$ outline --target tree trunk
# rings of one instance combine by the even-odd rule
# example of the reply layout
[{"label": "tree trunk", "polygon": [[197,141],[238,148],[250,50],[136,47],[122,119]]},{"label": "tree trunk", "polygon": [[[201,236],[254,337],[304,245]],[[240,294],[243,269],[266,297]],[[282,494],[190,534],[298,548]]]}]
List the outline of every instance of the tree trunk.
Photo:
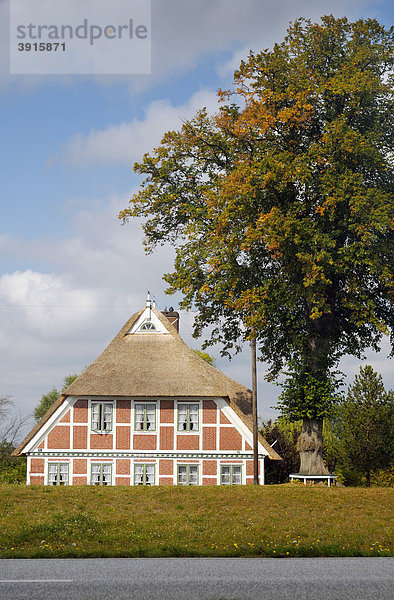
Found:
[{"label": "tree trunk", "polygon": [[297,444],[297,449],[300,455],[300,473],[307,475],[324,475],[329,473],[323,462],[323,440],[322,435],[323,423],[323,419],[312,419],[304,418],[300,435]]}]

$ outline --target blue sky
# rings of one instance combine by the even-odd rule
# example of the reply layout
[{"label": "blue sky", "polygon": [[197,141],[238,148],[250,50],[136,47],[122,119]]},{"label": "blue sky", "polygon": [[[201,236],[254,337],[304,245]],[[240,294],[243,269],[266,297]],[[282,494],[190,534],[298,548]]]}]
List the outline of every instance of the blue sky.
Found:
[{"label": "blue sky", "polygon": [[[176,304],[176,299],[165,296],[161,274],[171,270],[172,252],[168,247],[150,257],[143,254],[140,223],[134,222],[124,227],[116,219],[117,212],[126,206],[131,194],[138,189],[139,181],[132,171],[132,164],[159,142],[165,130],[176,128],[202,106],[215,111],[217,89],[230,86],[233,71],[249,50],[265,48],[282,39],[289,21],[301,15],[317,21],[320,15],[329,13],[350,18],[373,17],[390,27],[393,15],[390,1],[375,2],[324,0],[273,3],[263,0],[152,0],[152,75],[120,76],[35,76],[9,75],[7,37],[8,3],[0,0],[0,70],[0,112],[2,140],[0,223],[0,393],[12,396],[17,406],[30,413],[44,392],[61,384],[63,377],[71,372],[79,372],[100,353],[130,314],[144,305],[147,289],[151,290],[159,308]],[[230,362],[218,359],[217,365],[232,377],[250,386],[249,349]],[[273,405],[278,394],[278,388],[263,382],[264,369],[261,365],[259,381],[259,414],[265,418],[274,416]],[[386,385],[393,386],[392,366],[386,358],[388,346],[384,343],[386,352],[368,356],[369,361],[383,374]],[[182,314],[181,332],[186,342],[197,348],[200,343],[191,338],[192,314]],[[341,364],[350,381],[358,370],[360,362],[348,357]]]}]

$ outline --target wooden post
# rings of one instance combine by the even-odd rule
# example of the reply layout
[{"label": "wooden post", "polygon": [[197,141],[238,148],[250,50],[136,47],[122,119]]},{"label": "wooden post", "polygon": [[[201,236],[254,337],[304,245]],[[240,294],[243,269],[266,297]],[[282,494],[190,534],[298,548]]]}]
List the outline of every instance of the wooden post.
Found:
[{"label": "wooden post", "polygon": [[258,433],[257,410],[257,373],[256,342],[256,338],[253,330],[251,339],[252,361],[252,409],[253,431],[253,441],[254,473],[254,485],[259,485],[258,460]]}]

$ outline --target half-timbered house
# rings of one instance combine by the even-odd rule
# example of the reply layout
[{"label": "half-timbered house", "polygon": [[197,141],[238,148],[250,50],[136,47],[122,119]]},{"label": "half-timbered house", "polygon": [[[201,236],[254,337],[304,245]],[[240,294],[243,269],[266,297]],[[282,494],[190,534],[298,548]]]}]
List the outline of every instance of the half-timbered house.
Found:
[{"label": "half-timbered house", "polygon": [[[222,485],[248,484],[253,482],[251,392],[197,356],[183,341],[178,333],[179,315],[173,311],[162,313],[155,309],[148,299],[147,306],[131,317],[100,356],[71,384],[13,453],[27,456],[27,483],[49,485]],[[264,459],[280,460],[279,456],[259,433],[259,483],[264,484]]]}]

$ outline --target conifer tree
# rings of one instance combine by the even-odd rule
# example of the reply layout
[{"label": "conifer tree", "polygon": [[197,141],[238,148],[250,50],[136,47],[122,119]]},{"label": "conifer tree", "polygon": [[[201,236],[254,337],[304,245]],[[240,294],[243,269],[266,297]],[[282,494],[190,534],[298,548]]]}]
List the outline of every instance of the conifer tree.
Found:
[{"label": "conifer tree", "polygon": [[387,469],[393,466],[394,462],[394,392],[385,390],[381,376],[374,371],[370,365],[361,368],[353,383],[349,388],[346,399],[340,403],[338,411],[338,434],[340,438],[340,447],[342,451],[342,460],[345,466],[354,469],[366,477],[367,486],[370,486],[371,473],[379,469]]}]

